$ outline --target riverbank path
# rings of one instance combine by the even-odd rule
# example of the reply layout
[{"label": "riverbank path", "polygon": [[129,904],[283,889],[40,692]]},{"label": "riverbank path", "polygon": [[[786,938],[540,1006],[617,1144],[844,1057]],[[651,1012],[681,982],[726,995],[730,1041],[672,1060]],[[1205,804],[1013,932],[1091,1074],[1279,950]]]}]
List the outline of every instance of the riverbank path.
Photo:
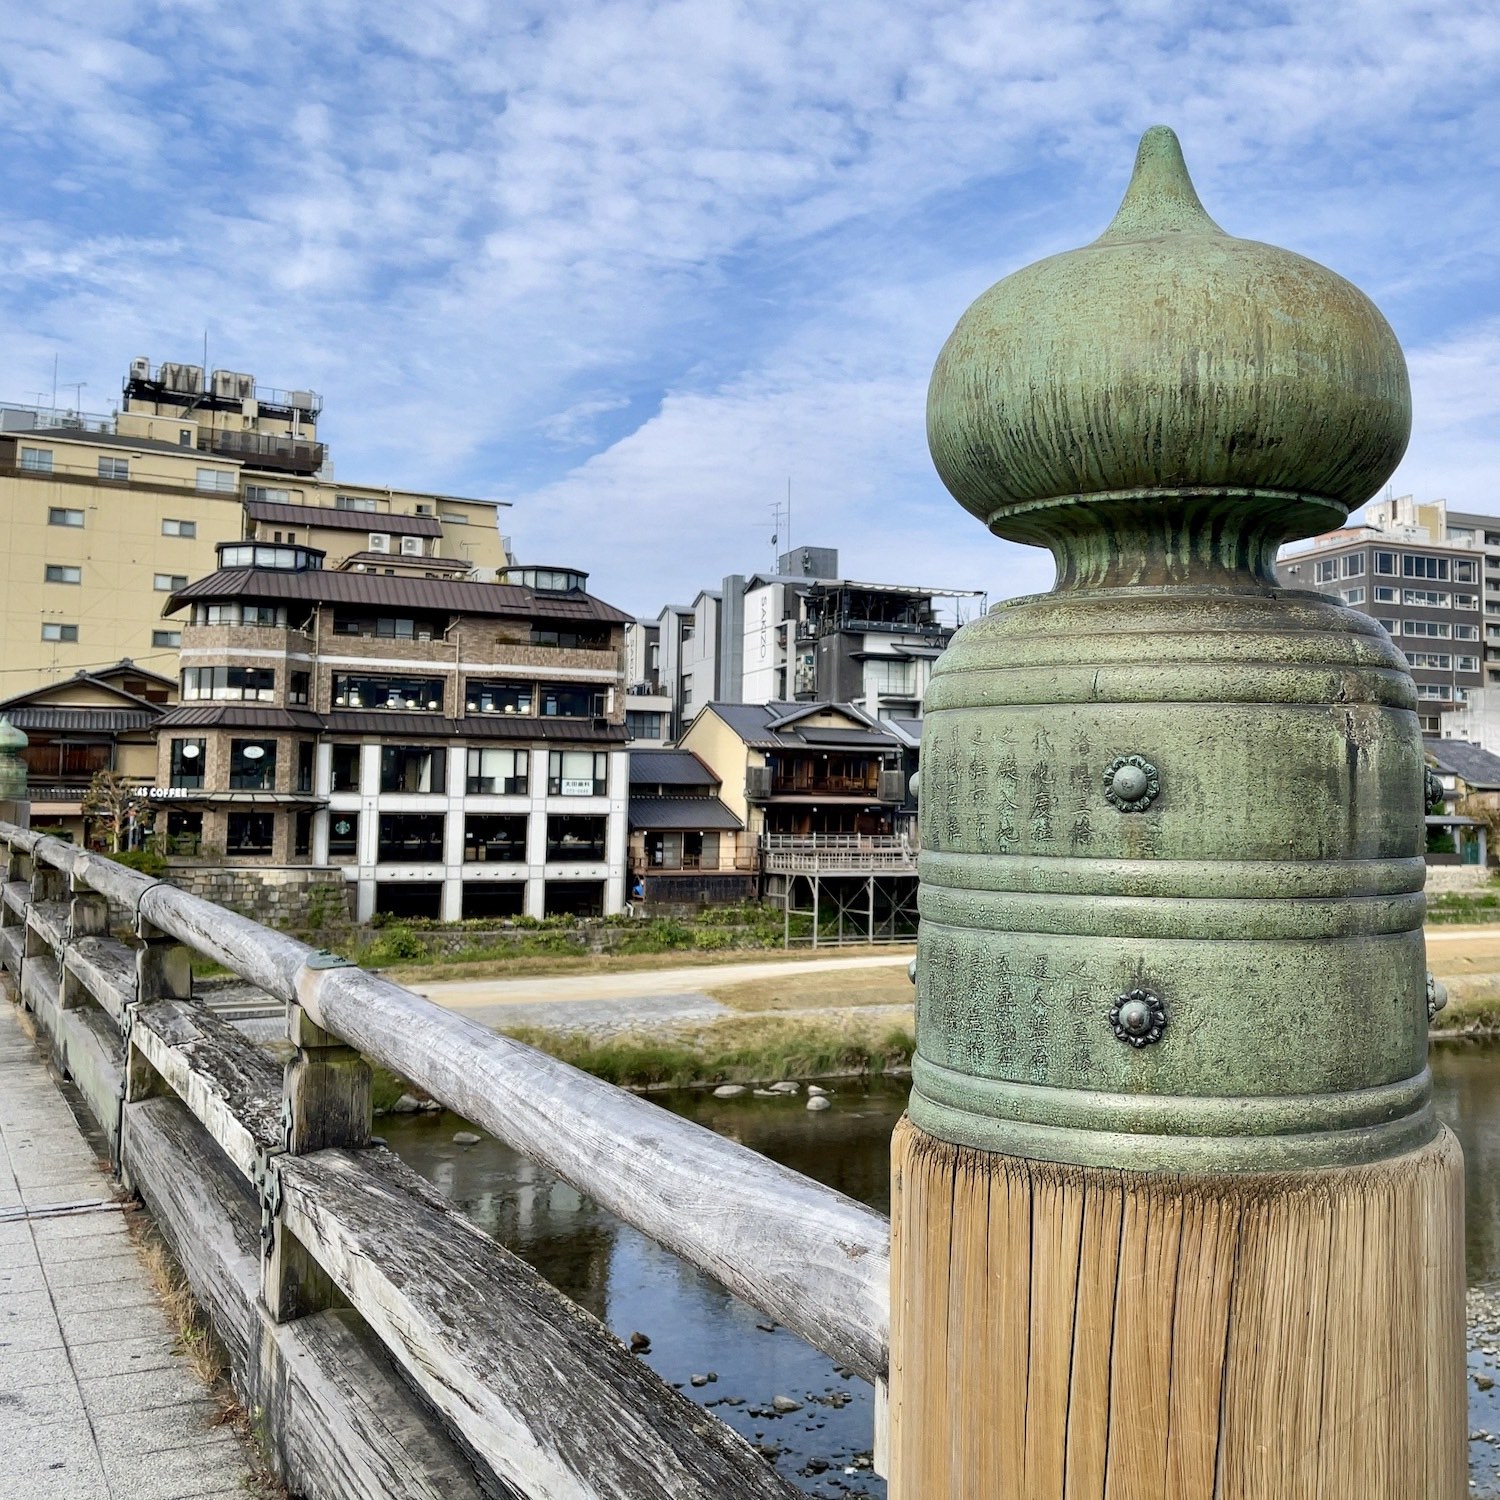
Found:
[{"label": "riverbank path", "polygon": [[220,1409],[176,1347],[176,1338],[127,1229],[124,1203],[114,1194],[107,1168],[95,1155],[21,1021],[8,989],[0,983],[0,1496],[24,1500],[247,1500],[253,1482],[248,1453],[233,1428],[219,1424]]},{"label": "riverbank path", "polygon": [[501,979],[417,982],[409,986],[418,994],[485,1025],[546,1024],[565,1013],[578,1025],[608,1019],[608,1030],[619,1030],[635,1024],[698,1022],[718,1018],[731,1012],[710,997],[713,991],[729,985],[792,976],[845,973],[890,968],[904,969],[911,961],[911,948],[868,956],[749,962]]}]

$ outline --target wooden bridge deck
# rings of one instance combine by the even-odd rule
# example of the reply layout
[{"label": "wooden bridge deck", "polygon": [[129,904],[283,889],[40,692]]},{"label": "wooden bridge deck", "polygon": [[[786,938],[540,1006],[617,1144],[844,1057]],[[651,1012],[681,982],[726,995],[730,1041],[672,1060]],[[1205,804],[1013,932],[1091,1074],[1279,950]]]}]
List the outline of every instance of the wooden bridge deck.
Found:
[{"label": "wooden bridge deck", "polygon": [[0,1005],[0,1494],[45,1500],[211,1500],[220,1496],[245,1500],[251,1469],[235,1431],[215,1422],[217,1406],[176,1349],[174,1335],[128,1234],[106,1165],[99,1163],[9,1001]]}]

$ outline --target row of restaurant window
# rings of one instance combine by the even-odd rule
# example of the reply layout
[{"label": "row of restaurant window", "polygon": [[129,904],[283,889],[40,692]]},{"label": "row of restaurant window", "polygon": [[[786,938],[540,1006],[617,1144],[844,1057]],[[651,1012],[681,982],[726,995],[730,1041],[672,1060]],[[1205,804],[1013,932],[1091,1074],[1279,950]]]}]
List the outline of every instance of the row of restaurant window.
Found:
[{"label": "row of restaurant window", "polygon": [[[377,815],[376,863],[432,864],[445,862],[445,819],[442,815],[383,813]],[[463,862],[525,863],[528,856],[528,818],[524,815],[469,815],[463,820]],[[547,820],[545,859],[547,863],[600,863],[607,858],[607,818],[601,815],[550,815]],[[276,813],[268,811],[229,812],[226,822],[225,853],[231,856],[270,854],[274,849]],[[170,852],[191,857],[203,850],[203,813],[191,809],[168,809],[165,831]],[[336,812],[329,814],[329,860],[347,863],[359,859],[360,813]],[[292,857],[312,855],[312,812],[305,810],[292,814]]]},{"label": "row of restaurant window", "polygon": [[1480,639],[1479,627],[1471,625],[1456,625],[1444,621],[1414,620],[1408,619],[1404,621],[1392,618],[1375,617],[1377,622],[1393,637],[1400,635],[1430,639],[1476,641]]},{"label": "row of restaurant window", "polygon": [[[378,791],[384,793],[441,793],[447,790],[447,747],[381,746]],[[530,751],[471,746],[466,750],[465,787],[466,794],[529,795]],[[607,793],[608,752],[579,750],[548,751],[548,794],[556,796],[595,796]],[[232,790],[276,790],[277,743],[274,739],[231,739],[227,785]],[[207,740],[200,738],[173,738],[170,743],[170,787],[187,790],[204,789]],[[331,792],[361,792],[361,746],[336,742],[331,748]],[[308,793],[314,790],[314,744],[303,740],[298,744],[294,791]]]},{"label": "row of restaurant window", "polygon": [[[575,718],[603,717],[607,707],[607,692],[591,686],[521,684],[469,678],[465,688],[465,706],[469,713]],[[444,678],[338,673],[332,677],[332,707],[339,708],[440,713],[443,709]],[[271,668],[235,666],[183,667],[180,690],[181,701],[276,701],[276,671]],[[309,701],[310,673],[290,672],[287,703],[306,706]]]}]

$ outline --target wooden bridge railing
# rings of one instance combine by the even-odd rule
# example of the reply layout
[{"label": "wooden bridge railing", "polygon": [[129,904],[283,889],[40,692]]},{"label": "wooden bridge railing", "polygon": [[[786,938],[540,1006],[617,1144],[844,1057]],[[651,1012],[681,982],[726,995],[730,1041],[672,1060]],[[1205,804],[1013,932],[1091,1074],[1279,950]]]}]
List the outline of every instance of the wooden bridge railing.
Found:
[{"label": "wooden bridge railing", "polygon": [[[596,1322],[448,1205],[390,1152],[371,1142],[369,1058],[406,1077],[883,1390],[889,1318],[889,1221],[837,1193],[646,1102],[451,1013],[387,980],[94,853],[0,822],[0,959],[111,1143],[123,1177],[149,1204],[230,1353],[234,1378],[292,1488],[311,1497],[498,1496],[578,1500],[753,1500],[797,1494],[740,1436],[663,1382]],[[282,1070],[270,1055],[191,1000],[191,954],[205,955],[286,1003],[293,1056]],[[110,902],[130,913],[133,943],[109,935]]]}]

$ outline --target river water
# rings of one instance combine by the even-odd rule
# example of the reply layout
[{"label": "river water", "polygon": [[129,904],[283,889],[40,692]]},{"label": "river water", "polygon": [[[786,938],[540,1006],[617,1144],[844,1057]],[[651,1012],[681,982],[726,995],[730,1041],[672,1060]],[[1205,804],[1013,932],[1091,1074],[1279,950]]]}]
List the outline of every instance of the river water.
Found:
[{"label": "river water", "polygon": [[[809,1495],[829,1500],[884,1500],[885,1486],[870,1470],[872,1389],[827,1359],[560,1182],[487,1137],[476,1144],[455,1144],[453,1135],[470,1127],[450,1114],[388,1117],[380,1127],[390,1146],[464,1212],[626,1340],[636,1331],[651,1338],[645,1361],[752,1441],[776,1452],[777,1469]],[[888,1142],[906,1100],[905,1083],[879,1080],[836,1083],[832,1109],[810,1114],[803,1098],[717,1100],[702,1090],[652,1096],[657,1103],[888,1213]],[[1500,1282],[1500,1043],[1436,1044],[1432,1059],[1438,1110],[1462,1141],[1467,1165],[1467,1255],[1470,1286]],[[1495,1420],[1491,1405],[1472,1389],[1475,1422]],[[780,1416],[770,1408],[778,1395],[800,1402],[800,1409]],[[1489,1451],[1475,1457],[1489,1494]],[[711,1378],[694,1387],[694,1375]]]}]

